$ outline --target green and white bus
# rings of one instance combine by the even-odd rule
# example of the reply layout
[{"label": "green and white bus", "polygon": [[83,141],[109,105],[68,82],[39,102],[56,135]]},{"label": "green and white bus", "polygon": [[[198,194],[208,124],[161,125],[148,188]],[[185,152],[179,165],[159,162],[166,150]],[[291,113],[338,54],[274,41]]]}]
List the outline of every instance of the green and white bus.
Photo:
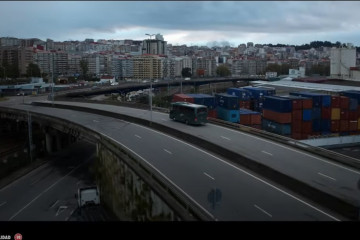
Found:
[{"label": "green and white bus", "polygon": [[171,103],[170,113],[169,115],[170,119],[177,121],[183,122],[187,124],[194,124],[199,125],[207,123],[208,111],[206,106],[202,105],[194,104],[186,102],[173,102],[175,103]]}]

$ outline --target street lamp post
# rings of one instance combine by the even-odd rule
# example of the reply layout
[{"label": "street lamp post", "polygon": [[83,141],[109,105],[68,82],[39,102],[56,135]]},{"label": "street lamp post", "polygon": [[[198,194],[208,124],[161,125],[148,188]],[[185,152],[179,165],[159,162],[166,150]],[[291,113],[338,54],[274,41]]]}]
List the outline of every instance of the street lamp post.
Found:
[{"label": "street lamp post", "polygon": [[[150,100],[149,99],[150,105],[150,126],[152,123],[152,75],[151,77],[152,71],[152,64],[149,66],[151,66],[150,71],[150,85],[149,98]],[[144,35],[148,35],[151,40],[151,37],[155,35],[156,34],[146,34]]]}]

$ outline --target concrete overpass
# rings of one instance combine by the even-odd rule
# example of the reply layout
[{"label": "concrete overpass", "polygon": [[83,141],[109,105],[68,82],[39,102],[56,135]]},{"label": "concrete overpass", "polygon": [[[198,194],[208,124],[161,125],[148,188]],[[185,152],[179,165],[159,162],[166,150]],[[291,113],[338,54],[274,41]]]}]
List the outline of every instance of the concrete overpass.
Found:
[{"label": "concrete overpass", "polygon": [[[327,185],[315,184],[324,182],[323,176],[319,174],[310,176],[306,173],[306,169],[302,169],[298,174],[294,173],[290,166],[281,166],[284,162],[281,158],[285,159],[289,157],[288,155],[283,157],[279,156],[272,158],[269,154],[276,154],[268,150],[259,151],[260,155],[258,157],[254,156],[253,149],[249,148],[244,145],[242,150],[233,141],[239,140],[248,134],[242,134],[236,131],[210,125],[205,128],[195,128],[167,120],[167,115],[159,113],[155,113],[154,121],[152,127],[166,132],[167,134],[172,131],[172,135],[185,139],[193,144],[206,149],[210,149],[219,156],[225,157],[229,159],[237,165],[249,169],[270,179],[283,186],[292,189],[297,193],[303,194],[313,200],[351,219],[357,219],[358,208],[357,197],[351,194],[343,195],[347,191],[340,192],[344,185],[351,186],[352,179],[344,180],[346,179],[338,180],[345,177],[343,176],[339,177],[336,183],[328,182]],[[97,104],[91,104],[57,103],[63,106],[55,105],[59,107],[85,111],[116,118],[121,117],[122,119],[144,125],[149,125],[148,111],[141,111],[133,109],[114,107]],[[337,166],[334,170],[329,169],[325,171],[331,172],[344,171],[344,175],[349,173],[345,171],[352,171],[356,180],[358,172],[348,167]],[[252,141],[261,141],[262,145],[265,141],[252,137],[248,137],[244,139],[239,144],[249,141],[248,145],[253,146],[257,144]],[[298,157],[292,156],[291,159],[296,159],[300,162],[312,155],[312,152],[308,152],[302,157]],[[31,108],[31,111],[39,111],[44,108],[26,106],[26,108]],[[326,165],[333,166],[338,164],[330,164],[319,161],[322,168]],[[229,219],[242,219],[247,220],[240,215],[236,217],[233,216]],[[244,181],[229,183],[236,187]],[[226,213],[223,217],[216,216],[219,220],[228,219]],[[291,220],[294,216],[288,216],[279,219]],[[59,109],[55,111],[53,109],[48,111],[53,112],[51,115],[59,111],[65,111]],[[168,154],[173,153],[168,148],[164,150]],[[273,161],[279,161],[280,165],[275,166]],[[98,146],[111,146],[111,144],[106,143]],[[292,155],[300,151],[294,149]],[[356,166],[356,160],[352,159],[346,159],[354,162]],[[169,179],[173,174],[165,174]],[[283,145],[275,142],[272,147],[278,145]],[[206,212],[199,215],[208,216]],[[215,139],[216,134],[221,141]],[[356,188],[352,187],[354,192],[358,191]],[[283,147],[279,146],[282,152],[284,151]],[[149,153],[144,153],[147,159]],[[307,162],[305,168],[310,167]],[[94,126],[100,123],[93,122]],[[195,209],[200,207],[195,204]],[[231,192],[237,192],[234,188]],[[184,156],[180,157],[183,162]],[[174,129],[181,127],[178,131]],[[80,124],[80,128],[85,127]],[[213,138],[213,142],[208,140]],[[311,166],[315,163],[311,161]],[[189,192],[193,191],[190,187]],[[72,126],[67,123],[66,126]],[[205,204],[199,204],[204,207]],[[249,190],[249,194],[253,190]],[[197,210],[201,212],[201,208]],[[211,211],[211,207],[207,212]],[[313,157],[318,159],[318,156]],[[265,163],[268,162],[268,167]],[[234,199],[238,198],[234,196]],[[258,206],[260,205],[252,204]]]}]

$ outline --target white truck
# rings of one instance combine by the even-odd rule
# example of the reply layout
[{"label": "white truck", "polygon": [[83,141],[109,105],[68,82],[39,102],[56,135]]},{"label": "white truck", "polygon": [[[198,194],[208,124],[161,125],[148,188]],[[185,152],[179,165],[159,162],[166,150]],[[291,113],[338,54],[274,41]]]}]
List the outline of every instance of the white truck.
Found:
[{"label": "white truck", "polygon": [[92,186],[88,187],[79,188],[78,191],[78,192],[75,196],[77,199],[79,208],[84,208],[82,207],[89,206],[100,205],[100,195],[99,188],[96,186]]}]

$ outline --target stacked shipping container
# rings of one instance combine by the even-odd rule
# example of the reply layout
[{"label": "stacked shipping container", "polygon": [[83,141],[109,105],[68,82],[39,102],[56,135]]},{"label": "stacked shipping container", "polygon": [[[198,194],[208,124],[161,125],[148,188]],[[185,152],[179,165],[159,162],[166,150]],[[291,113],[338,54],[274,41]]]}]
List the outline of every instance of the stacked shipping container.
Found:
[{"label": "stacked shipping container", "polygon": [[239,121],[239,101],[237,96],[230,95],[225,93],[220,93],[222,94],[215,94],[216,104],[217,105],[216,109],[217,117],[220,119],[231,122],[236,123],[240,122]]}]

